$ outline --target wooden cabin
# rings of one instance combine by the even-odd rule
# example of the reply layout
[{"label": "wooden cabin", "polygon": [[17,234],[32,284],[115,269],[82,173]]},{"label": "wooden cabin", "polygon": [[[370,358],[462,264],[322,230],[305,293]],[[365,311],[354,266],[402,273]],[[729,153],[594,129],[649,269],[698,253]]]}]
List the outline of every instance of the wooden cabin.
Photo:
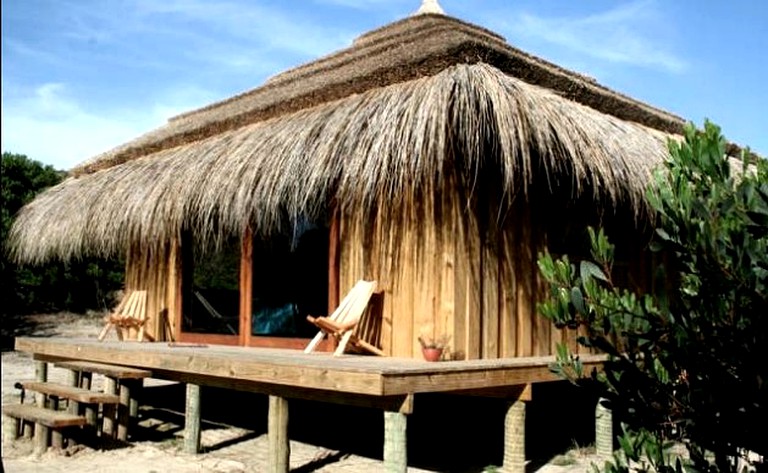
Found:
[{"label": "wooden cabin", "polygon": [[85,255],[126,256],[126,289],[148,290],[149,333],[156,339],[252,346],[303,348],[317,330],[306,322],[306,315],[326,315],[358,279],[378,280],[380,291],[366,315],[365,336],[391,356],[420,357],[418,337],[447,337],[454,360],[549,355],[565,335],[537,315],[536,306],[545,292],[536,264],[538,252],[571,253],[586,250],[585,226],[600,223],[619,246],[620,276],[635,287],[647,287],[651,261],[646,252],[648,209],[644,194],[653,170],[666,158],[666,140],[681,132],[684,120],[604,87],[592,79],[520,51],[494,32],[446,15],[433,8],[359,36],[350,47],[274,76],[258,88],[176,117],[163,126],[75,167],[64,182],[42,194],[20,212],[11,235],[18,260],[32,262]]}]

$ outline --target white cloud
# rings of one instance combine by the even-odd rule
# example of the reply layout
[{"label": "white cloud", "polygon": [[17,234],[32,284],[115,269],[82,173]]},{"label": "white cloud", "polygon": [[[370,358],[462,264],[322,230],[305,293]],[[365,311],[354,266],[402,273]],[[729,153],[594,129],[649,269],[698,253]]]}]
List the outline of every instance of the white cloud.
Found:
[{"label": "white cloud", "polygon": [[605,62],[626,64],[676,73],[684,72],[687,67],[686,61],[671,52],[662,34],[663,26],[666,22],[658,9],[654,0],[642,0],[624,4],[608,11],[581,17],[556,17],[548,18],[522,12],[512,21],[502,22],[503,30],[512,32],[511,36],[539,39]]},{"label": "white cloud", "polygon": [[[284,8],[273,8],[253,2],[196,0],[169,0],[162,2],[151,0],[137,0],[138,21],[142,23],[146,21],[155,22],[163,15],[169,15],[176,20],[184,23],[193,22],[203,24],[217,32],[238,39],[242,50],[257,46],[263,51],[267,49],[298,54],[313,58],[348,45],[357,33],[336,26],[330,28],[311,19],[303,18]],[[201,33],[198,38],[200,45],[210,40],[210,36]],[[191,30],[187,26],[183,33],[189,37]]]},{"label": "white cloud", "polygon": [[211,101],[213,97],[205,91],[193,88],[178,87],[165,97],[163,103],[135,104],[133,109],[93,111],[88,110],[74,98],[68,95],[66,86],[58,83],[45,84],[25,93],[16,91],[11,98],[3,91],[2,150],[26,155],[32,159],[51,165],[58,169],[69,169],[79,163],[128,141],[164,123],[168,118]]}]

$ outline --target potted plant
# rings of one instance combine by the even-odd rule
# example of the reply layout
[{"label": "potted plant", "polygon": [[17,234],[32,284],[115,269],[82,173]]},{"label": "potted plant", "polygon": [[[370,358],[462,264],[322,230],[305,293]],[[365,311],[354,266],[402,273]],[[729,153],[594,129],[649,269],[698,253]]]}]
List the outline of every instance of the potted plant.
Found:
[{"label": "potted plant", "polygon": [[418,339],[422,349],[422,353],[426,361],[434,362],[442,359],[445,350],[446,350],[449,338],[448,336],[442,336],[435,339],[423,336],[419,336]]}]

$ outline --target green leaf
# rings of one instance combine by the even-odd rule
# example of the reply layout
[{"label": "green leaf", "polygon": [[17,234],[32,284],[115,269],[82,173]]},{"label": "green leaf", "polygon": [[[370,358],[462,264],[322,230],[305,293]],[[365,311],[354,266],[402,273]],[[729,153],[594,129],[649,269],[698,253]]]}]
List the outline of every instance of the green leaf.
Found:
[{"label": "green leaf", "polygon": [[584,301],[583,295],[579,287],[573,287],[571,290],[571,302],[578,313],[583,314],[587,312]]},{"label": "green leaf", "polygon": [[603,281],[608,282],[608,278],[598,266],[592,262],[584,260],[580,264],[580,276],[582,281],[586,281],[592,278],[595,278]]}]

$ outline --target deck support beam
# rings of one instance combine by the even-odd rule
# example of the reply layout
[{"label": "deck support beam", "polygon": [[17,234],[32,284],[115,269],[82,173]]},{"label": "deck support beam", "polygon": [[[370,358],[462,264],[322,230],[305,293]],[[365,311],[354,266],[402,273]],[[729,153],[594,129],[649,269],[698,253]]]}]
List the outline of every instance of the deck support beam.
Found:
[{"label": "deck support beam", "polygon": [[504,442],[503,471],[506,473],[525,473],[525,413],[526,407],[525,402],[521,399],[517,399],[509,402],[505,416],[504,425]]},{"label": "deck support beam", "polygon": [[201,402],[201,392],[199,385],[188,383],[186,387],[185,420],[184,435],[184,451],[189,454],[196,454],[200,452],[201,434],[201,418],[200,414]]},{"label": "deck support beam", "polygon": [[600,458],[604,459],[611,458],[613,451],[613,420],[611,411],[601,403],[606,399],[598,399],[595,411],[595,441],[596,453]]},{"label": "deck support beam", "polygon": [[384,445],[383,458],[385,471],[388,473],[407,473],[407,415],[401,412],[394,412],[384,411]]},{"label": "deck support beam", "polygon": [[270,395],[269,400],[268,425],[269,459],[269,472],[274,473],[289,473],[290,446],[288,435],[288,423],[289,419],[288,402],[286,398]]}]

